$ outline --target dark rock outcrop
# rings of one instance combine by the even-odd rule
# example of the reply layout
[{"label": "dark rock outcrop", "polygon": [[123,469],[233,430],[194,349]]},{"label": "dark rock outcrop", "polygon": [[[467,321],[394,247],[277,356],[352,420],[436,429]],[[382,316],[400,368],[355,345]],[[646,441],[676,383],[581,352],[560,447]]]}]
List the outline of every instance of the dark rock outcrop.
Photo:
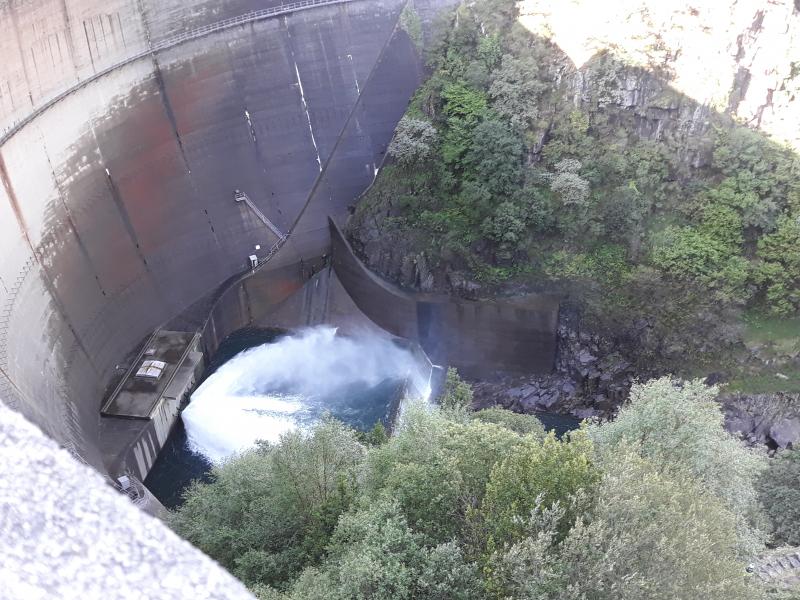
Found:
[{"label": "dark rock outcrop", "polygon": [[475,409],[499,406],[520,413],[548,412],[552,413],[569,414],[580,419],[597,417],[603,419],[612,417],[625,400],[635,377],[631,363],[623,358],[612,341],[595,334],[581,331],[579,316],[567,307],[560,313],[558,333],[558,347],[555,370],[551,375],[523,377],[499,374],[493,379],[473,383]]},{"label": "dark rock outcrop", "polygon": [[752,445],[766,445],[772,449],[794,447],[800,445],[800,393],[779,393],[750,395],[737,393],[723,396],[719,399],[725,415],[726,428]]}]

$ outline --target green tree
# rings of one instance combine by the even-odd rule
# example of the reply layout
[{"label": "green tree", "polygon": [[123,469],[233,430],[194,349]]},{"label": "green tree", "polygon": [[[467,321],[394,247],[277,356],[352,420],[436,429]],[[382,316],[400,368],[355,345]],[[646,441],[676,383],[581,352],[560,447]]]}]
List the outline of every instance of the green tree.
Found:
[{"label": "green tree", "polygon": [[522,173],[523,142],[510,128],[505,122],[495,119],[486,119],[475,127],[470,148],[463,163],[467,176],[477,178],[490,192],[494,196],[507,195],[513,192],[520,184]]},{"label": "green tree", "polygon": [[472,146],[474,128],[484,119],[487,109],[487,100],[484,94],[468,86],[462,82],[457,83],[447,83],[442,91],[441,95],[444,102],[444,114],[446,118],[446,132],[444,136],[442,147],[442,157],[445,163],[456,168],[462,168],[462,160]]},{"label": "green tree", "polygon": [[728,248],[731,254],[739,252],[743,239],[742,231],[743,227],[742,217],[737,210],[721,204],[710,204],[705,207],[702,212],[701,230]]},{"label": "green tree", "polygon": [[800,196],[800,161],[788,150],[777,146],[760,133],[753,131],[746,127],[729,127],[717,131],[713,156],[713,165],[725,175],[747,183],[742,187],[747,191],[752,191],[761,201],[769,201],[780,209],[797,206],[796,202]]},{"label": "green tree", "polygon": [[472,418],[488,423],[493,423],[515,432],[521,435],[529,435],[535,439],[539,440],[543,440],[546,434],[543,426],[540,420],[534,415],[521,414],[497,407],[480,410],[472,414]]},{"label": "green tree", "polygon": [[730,254],[729,250],[722,241],[718,240],[708,233],[699,231],[690,227],[668,228],[654,248],[651,258],[653,264],[666,273],[678,279],[690,280],[694,278],[707,278],[717,273],[721,264]]},{"label": "green tree", "polygon": [[499,34],[495,33],[481,38],[478,44],[478,56],[488,69],[493,69],[498,66],[503,56],[502,42]]},{"label": "green tree", "polygon": [[496,576],[509,597],[542,600],[672,600],[678,598],[702,598],[712,600],[730,600],[752,598],[755,591],[745,575],[745,564],[737,555],[736,518],[720,499],[709,493],[695,480],[684,475],[668,473],[622,445],[614,456],[602,463],[604,473],[591,509],[577,521],[561,544],[556,545],[558,523],[563,520],[563,510],[548,518],[540,506],[529,521],[530,535],[521,539],[506,552],[494,556]]},{"label": "green tree", "polygon": [[523,209],[512,202],[506,201],[498,205],[493,216],[489,217],[484,221],[482,229],[484,234],[498,246],[497,257],[504,259],[510,259],[514,252],[522,245],[527,228]]},{"label": "green tree", "polygon": [[422,545],[418,536],[410,528],[397,504],[387,500],[382,500],[360,510],[343,515],[329,545],[327,561],[323,567],[306,569],[291,591],[291,598],[298,600],[392,600],[411,599],[436,600],[450,598],[462,600],[478,599],[480,586],[475,567],[466,563],[458,546],[452,543],[443,544],[429,549]]},{"label": "green tree", "polygon": [[701,381],[678,382],[668,377],[633,386],[628,404],[623,407],[614,421],[601,425],[591,425],[588,432],[607,463],[623,447],[639,453],[661,472],[679,477],[691,477],[724,502],[738,521],[740,548],[743,553],[757,551],[762,545],[765,522],[758,501],[755,484],[765,465],[764,455],[745,447],[725,430],[721,409],[715,400],[718,390],[704,385]]},{"label": "green tree", "polygon": [[[538,505],[549,507],[556,503],[566,506],[570,498],[581,490],[591,491],[600,476],[593,463],[593,445],[583,430],[571,433],[569,440],[560,441],[551,433],[541,442],[531,440],[511,455],[507,455],[493,470],[486,488],[486,493],[477,516],[484,532],[486,547],[490,550],[501,548],[522,538],[525,534],[525,519]],[[565,535],[576,515],[568,513],[558,526],[560,535]]]},{"label": "green tree", "polygon": [[386,443],[389,438],[388,432],[382,422],[378,420],[369,431],[356,430],[356,436],[359,442],[368,448],[374,446],[379,446]]},{"label": "green tree", "polygon": [[753,188],[755,184],[751,174],[743,172],[735,176],[727,177],[718,185],[707,190],[704,194],[704,201],[711,206],[720,205],[737,210],[741,215],[742,224],[749,227],[756,227],[763,231],[773,231],[779,211],[778,206],[771,198],[760,198]]},{"label": "green tree", "polygon": [[354,432],[328,416],[307,433],[300,431],[287,433],[276,446],[268,444],[235,458],[212,471],[212,482],[208,484],[195,482],[185,494],[185,503],[169,517],[171,525],[179,534],[222,564],[247,584],[264,584],[280,587],[292,578],[306,563],[319,561],[340,514],[347,509],[357,489],[357,472],[365,453]]},{"label": "green tree", "polygon": [[571,159],[562,159],[556,166],[556,172],[552,175],[550,183],[550,188],[561,200],[563,204],[568,206],[585,207],[589,197],[590,189],[589,182],[580,176],[578,173],[582,166],[579,160]]},{"label": "green tree", "polygon": [[394,137],[387,150],[402,166],[409,168],[419,164],[430,157],[438,137],[435,127],[428,121],[403,117],[398,124]]},{"label": "green tree", "polygon": [[769,468],[763,472],[758,483],[758,490],[760,499],[771,522],[774,536],[777,542],[794,546],[800,545],[800,449],[780,450],[775,457],[769,460]]},{"label": "green tree", "polygon": [[371,451],[368,458],[364,486],[370,498],[389,497],[397,501],[412,527],[434,544],[446,541],[464,532],[467,509],[479,504],[484,495],[486,484],[497,461],[514,452],[527,439],[506,428],[465,418],[462,413],[445,413],[422,406],[411,406],[406,409],[397,432],[387,444]]},{"label": "green tree", "polygon": [[528,58],[518,58],[511,55],[505,55],[502,59],[502,64],[494,75],[494,80],[490,88],[489,94],[493,101],[492,107],[499,113],[504,116],[517,128],[525,130],[533,126],[539,117],[540,96],[549,88],[547,81],[538,77],[541,65]]},{"label": "green tree", "polygon": [[446,379],[443,391],[440,400],[440,404],[443,408],[452,410],[469,408],[473,399],[473,390],[469,383],[461,379],[456,368],[450,366],[447,371]]},{"label": "green tree", "polygon": [[758,243],[757,255],[761,262],[756,266],[756,276],[764,289],[766,304],[769,311],[778,315],[787,316],[795,313],[800,307],[800,226],[798,218],[786,216],[778,220],[776,231],[762,238]]}]

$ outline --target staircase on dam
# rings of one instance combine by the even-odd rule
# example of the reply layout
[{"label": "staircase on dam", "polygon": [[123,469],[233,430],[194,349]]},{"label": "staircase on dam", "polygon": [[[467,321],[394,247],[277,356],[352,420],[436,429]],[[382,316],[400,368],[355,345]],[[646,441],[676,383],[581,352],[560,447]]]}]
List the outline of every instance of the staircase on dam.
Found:
[{"label": "staircase on dam", "polygon": [[242,202],[254,213],[259,220],[263,222],[270,231],[277,237],[279,241],[285,241],[287,236],[271,221],[266,216],[250,198],[247,194],[238,189],[234,191],[234,199],[237,203]]}]

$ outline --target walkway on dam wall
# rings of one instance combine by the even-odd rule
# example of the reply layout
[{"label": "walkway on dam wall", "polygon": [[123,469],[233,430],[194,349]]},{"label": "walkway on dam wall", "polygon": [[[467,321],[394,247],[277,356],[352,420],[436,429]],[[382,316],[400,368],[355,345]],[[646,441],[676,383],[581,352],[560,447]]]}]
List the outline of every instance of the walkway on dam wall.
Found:
[{"label": "walkway on dam wall", "polygon": [[266,19],[277,17],[313,8],[347,3],[357,0],[299,0],[264,9],[249,12],[232,18],[226,19],[179,34],[153,44],[148,40],[149,48],[99,71],[58,94],[46,102],[38,106],[26,117],[10,125],[0,137],[0,147],[21,129],[55,104],[77,91],[120,68],[147,57],[153,57],[159,53],[184,43],[204,37],[214,33]]}]

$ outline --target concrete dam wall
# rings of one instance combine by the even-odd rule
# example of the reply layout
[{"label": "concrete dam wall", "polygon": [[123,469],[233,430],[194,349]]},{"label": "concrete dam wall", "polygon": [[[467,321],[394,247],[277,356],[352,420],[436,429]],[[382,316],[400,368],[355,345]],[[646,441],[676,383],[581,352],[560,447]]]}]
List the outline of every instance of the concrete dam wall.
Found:
[{"label": "concrete dam wall", "polygon": [[[104,472],[146,475],[170,425],[149,420],[135,426],[101,415],[101,409],[142,356],[154,330],[198,333],[198,351],[209,357],[228,334],[250,324],[268,325],[269,314],[306,283],[310,271],[318,271],[334,248],[337,296],[329,315],[361,313],[391,334],[418,341],[435,360],[456,365],[469,374],[496,367],[545,372],[552,368],[558,301],[552,298],[527,298],[527,304],[450,302],[446,299],[408,295],[388,287],[363,268],[328,219],[343,224],[349,208],[374,179],[396,125],[424,74],[419,45],[399,24],[407,0],[302,0],[293,3],[270,0],[211,0],[0,1],[0,357],[0,400],[26,415],[76,456]],[[426,33],[438,12],[455,0],[412,0]],[[179,399],[174,398],[169,411],[172,419]]]},{"label": "concrete dam wall", "polygon": [[[78,1],[32,0],[0,3],[0,133],[0,397],[86,461],[104,468],[96,446],[100,407],[106,387],[129,353],[155,328],[172,319],[248,267],[248,255],[263,256],[279,239],[250,208],[233,200],[233,190],[242,189],[277,231],[293,234],[259,276],[263,288],[270,272],[325,253],[329,244],[327,215],[344,215],[348,204],[371,182],[393,130],[422,75],[417,48],[397,24],[405,0],[356,0],[332,3],[315,2],[248,21],[249,11],[276,9],[281,2],[142,0]],[[438,3],[418,1],[419,12],[433,12]],[[242,22],[216,30],[213,25],[238,16]],[[287,277],[278,276],[275,285],[286,286]]]}]

